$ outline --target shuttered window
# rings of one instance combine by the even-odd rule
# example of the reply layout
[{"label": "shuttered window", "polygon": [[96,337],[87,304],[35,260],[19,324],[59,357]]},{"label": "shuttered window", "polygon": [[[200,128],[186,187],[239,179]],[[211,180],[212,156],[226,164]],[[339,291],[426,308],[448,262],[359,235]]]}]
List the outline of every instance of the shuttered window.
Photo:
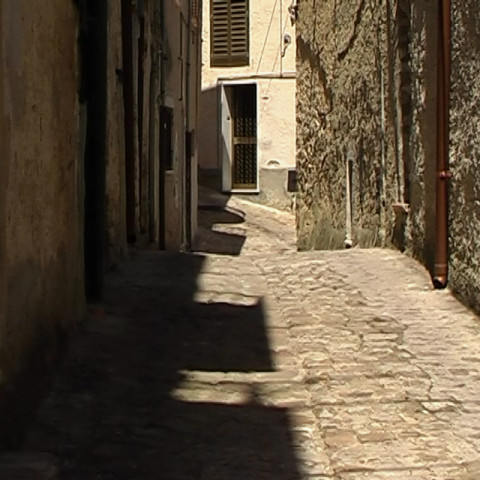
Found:
[{"label": "shuttered window", "polygon": [[211,0],[211,66],[243,66],[249,64],[249,39],[248,16],[248,0]]}]

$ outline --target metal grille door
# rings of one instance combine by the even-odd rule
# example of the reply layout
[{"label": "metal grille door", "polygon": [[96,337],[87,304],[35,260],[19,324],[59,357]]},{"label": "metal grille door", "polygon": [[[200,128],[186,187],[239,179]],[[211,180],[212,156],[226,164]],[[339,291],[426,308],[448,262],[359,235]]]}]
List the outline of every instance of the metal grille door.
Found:
[{"label": "metal grille door", "polygon": [[238,189],[255,189],[257,185],[257,128],[256,85],[242,85],[236,86],[233,90],[233,162],[232,177],[232,187]]}]

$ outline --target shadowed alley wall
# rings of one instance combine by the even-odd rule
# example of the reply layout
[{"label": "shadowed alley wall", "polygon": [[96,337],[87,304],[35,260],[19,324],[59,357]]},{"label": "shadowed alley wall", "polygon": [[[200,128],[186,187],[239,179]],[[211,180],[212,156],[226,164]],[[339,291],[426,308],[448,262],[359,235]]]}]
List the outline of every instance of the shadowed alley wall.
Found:
[{"label": "shadowed alley wall", "polygon": [[165,185],[165,246],[169,251],[189,248],[196,231],[197,189],[197,148],[198,132],[197,128],[198,114],[198,94],[200,87],[201,55],[200,47],[201,15],[202,2],[176,1],[170,0],[164,4],[162,26],[163,30],[161,74],[162,76],[160,101],[162,106],[172,110],[171,164],[165,167],[164,177]]},{"label": "shadowed alley wall", "polygon": [[[0,447],[19,445],[23,425],[49,383],[48,379],[67,331],[84,316],[86,295],[90,301],[102,301],[104,272],[127,255],[127,239],[138,246],[178,249],[188,246],[196,228],[196,149],[197,91],[199,87],[199,38],[201,2],[142,0],[55,0],[47,6],[21,0],[7,0],[0,5],[0,144],[1,148],[0,203]],[[161,178],[162,149],[159,108],[166,105],[174,107],[174,122],[170,131],[173,148],[172,174],[170,179]]]},{"label": "shadowed alley wall", "polygon": [[111,265],[126,256],[126,219],[125,204],[126,200],[125,175],[125,134],[122,68],[123,70],[121,18],[121,0],[108,0],[107,50],[107,58],[106,145],[106,223],[108,248],[107,253],[107,264]]},{"label": "shadowed alley wall", "polygon": [[2,444],[16,442],[9,434],[10,426],[26,421],[21,412],[23,402],[29,395],[17,381],[19,373],[53,362],[61,332],[83,315],[83,187],[79,106],[77,91],[79,85],[77,36],[78,32],[78,13],[73,2],[56,1],[41,5],[23,0],[5,0],[0,7],[0,83],[0,136],[2,154],[0,184],[0,409],[10,409],[0,424]]}]

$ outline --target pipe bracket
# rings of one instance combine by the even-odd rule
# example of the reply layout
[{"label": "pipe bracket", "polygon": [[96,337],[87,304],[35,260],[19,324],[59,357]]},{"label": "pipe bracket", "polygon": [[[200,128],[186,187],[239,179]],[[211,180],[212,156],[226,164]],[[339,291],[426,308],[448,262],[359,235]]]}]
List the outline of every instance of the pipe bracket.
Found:
[{"label": "pipe bracket", "polygon": [[447,180],[452,178],[453,176],[452,172],[448,170],[444,170],[437,173],[437,178],[438,178],[442,180]]}]

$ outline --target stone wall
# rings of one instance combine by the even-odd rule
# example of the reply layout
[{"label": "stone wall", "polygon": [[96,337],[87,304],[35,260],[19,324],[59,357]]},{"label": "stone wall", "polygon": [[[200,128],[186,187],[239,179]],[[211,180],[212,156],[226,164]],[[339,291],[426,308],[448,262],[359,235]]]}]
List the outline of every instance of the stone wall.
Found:
[{"label": "stone wall", "polygon": [[[319,8],[314,0],[306,0],[299,3],[297,63],[298,77],[297,99],[299,191],[297,201],[299,248],[343,248],[348,238],[347,165],[351,166],[352,201],[351,206],[352,242],[355,247],[394,246],[420,260],[431,270],[434,264],[436,235],[435,214],[438,23],[438,6],[427,0],[390,0],[380,5],[372,0],[340,3],[326,0]],[[477,281],[480,271],[480,230],[478,173],[478,125],[480,70],[479,54],[480,26],[473,1],[466,2],[454,1],[452,5],[452,75],[450,137],[450,169],[453,173],[449,193],[450,286],[471,305],[480,307],[480,289]]]},{"label": "stone wall", "polygon": [[450,284],[462,297],[466,302],[480,310],[480,222],[480,184],[479,180],[480,164],[480,22],[478,14],[478,3],[473,0],[454,0],[452,18],[452,86],[451,109],[451,138],[450,169],[453,173],[450,192]]},{"label": "stone wall", "polygon": [[[297,50],[299,81],[297,96],[299,192],[297,201],[299,248],[343,248],[347,237],[351,237],[353,245],[363,247],[396,245],[429,263],[433,263],[432,240],[434,213],[436,82],[436,9],[427,1],[388,1],[380,7],[376,1],[360,0],[354,3],[326,2],[322,8],[314,7],[314,2],[301,2],[299,12]],[[347,207],[347,184],[351,182],[351,211]],[[347,232],[347,217],[351,217],[352,233]]]},{"label": "stone wall", "polygon": [[352,236],[353,244],[367,247],[385,245],[391,242],[394,223],[392,204],[399,201],[400,166],[395,154],[393,111],[397,103],[396,93],[388,90],[388,79],[399,65],[391,50],[394,42],[390,18],[392,14],[390,5],[379,7],[376,1],[361,0],[337,5],[335,1],[325,1],[320,9],[313,1],[300,2],[299,8],[297,62],[298,77],[297,104],[299,192],[297,200],[299,248],[343,248],[347,237],[347,178],[351,179],[352,189],[351,204]]},{"label": "stone wall", "polygon": [[[25,403],[33,401],[44,385],[42,375],[54,361],[64,331],[83,316],[84,295],[83,272],[83,188],[79,106],[77,92],[79,86],[77,37],[78,33],[78,14],[74,2],[51,2],[37,4],[24,0],[5,0],[0,5],[0,141],[1,147],[0,208],[0,380],[1,444],[16,444],[17,427],[27,421]],[[29,375],[32,383],[18,380]]]}]

